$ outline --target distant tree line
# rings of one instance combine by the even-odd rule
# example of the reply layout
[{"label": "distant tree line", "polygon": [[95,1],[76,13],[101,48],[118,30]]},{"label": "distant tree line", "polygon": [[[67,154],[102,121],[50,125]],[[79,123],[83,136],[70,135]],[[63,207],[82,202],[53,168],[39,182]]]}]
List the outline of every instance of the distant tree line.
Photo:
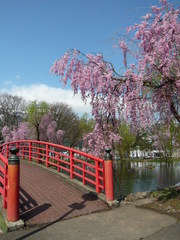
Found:
[{"label": "distant tree line", "polygon": [[[89,145],[88,137],[93,133],[95,126],[95,119],[90,117],[86,112],[80,117],[74,112],[70,106],[64,103],[57,103],[49,104],[44,101],[40,102],[34,101],[30,102],[26,102],[23,98],[4,93],[0,95],[0,138],[1,142],[6,142],[27,139],[31,139],[61,144],[70,147],[78,148],[87,152],[91,152],[91,145]],[[123,120],[119,125],[117,132],[121,137],[118,142],[114,143],[113,153],[118,155],[121,159],[130,157],[130,151],[138,148],[138,149],[142,151],[156,150],[164,153],[164,156],[168,158],[172,156],[174,151],[180,149],[180,127],[178,121],[167,121],[165,117],[164,120],[158,121],[145,130],[141,128],[136,131],[132,128],[130,124]]]},{"label": "distant tree line", "polygon": [[51,142],[59,144],[63,144],[70,147],[82,147],[83,143],[83,136],[87,133],[93,129],[94,121],[89,118],[88,114],[84,114],[81,118],[76,114],[68,104],[62,103],[57,103],[49,104],[44,101],[39,102],[35,101],[29,102],[28,103],[21,97],[15,96],[5,93],[0,94],[0,136],[1,142],[13,141],[23,139],[31,139]]}]

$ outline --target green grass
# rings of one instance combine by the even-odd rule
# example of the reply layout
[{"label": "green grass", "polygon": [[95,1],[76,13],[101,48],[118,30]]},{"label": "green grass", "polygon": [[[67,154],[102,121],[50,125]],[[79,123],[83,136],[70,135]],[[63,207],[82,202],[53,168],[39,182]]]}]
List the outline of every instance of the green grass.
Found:
[{"label": "green grass", "polygon": [[152,194],[152,196],[157,198],[159,200],[166,200],[176,198],[180,196],[180,190],[175,187],[167,187],[169,188],[164,188],[164,189],[152,192],[151,196]]},{"label": "green grass", "polygon": [[2,216],[2,213],[0,213],[0,228],[4,233],[8,232],[8,229]]}]

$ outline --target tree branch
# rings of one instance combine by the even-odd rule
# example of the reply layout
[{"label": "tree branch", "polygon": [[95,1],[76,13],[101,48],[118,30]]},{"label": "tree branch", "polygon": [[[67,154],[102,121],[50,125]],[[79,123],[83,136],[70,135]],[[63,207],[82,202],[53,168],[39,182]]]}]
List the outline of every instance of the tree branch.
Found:
[{"label": "tree branch", "polygon": [[174,100],[171,100],[170,105],[170,109],[177,121],[180,123],[180,116],[176,108],[175,109],[175,105],[173,101]]}]

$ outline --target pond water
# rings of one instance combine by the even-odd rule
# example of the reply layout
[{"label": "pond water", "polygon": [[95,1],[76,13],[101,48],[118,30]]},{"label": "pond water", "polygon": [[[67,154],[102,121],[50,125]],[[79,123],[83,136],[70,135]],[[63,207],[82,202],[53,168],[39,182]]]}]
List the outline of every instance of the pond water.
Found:
[{"label": "pond water", "polygon": [[148,161],[142,162],[135,162],[121,161],[114,165],[114,186],[115,198],[121,195],[125,195],[132,193],[143,191],[150,191],[155,189],[169,186],[174,185],[180,181],[180,162],[146,162]]}]

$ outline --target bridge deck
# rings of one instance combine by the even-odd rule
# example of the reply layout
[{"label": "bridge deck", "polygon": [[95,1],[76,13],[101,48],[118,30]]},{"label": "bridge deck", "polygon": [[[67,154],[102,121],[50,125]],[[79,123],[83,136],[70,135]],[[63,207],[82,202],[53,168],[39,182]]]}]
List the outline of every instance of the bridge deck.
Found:
[{"label": "bridge deck", "polygon": [[97,199],[91,194],[85,194],[71,185],[67,183],[63,182],[62,178],[55,174],[39,166],[29,163],[25,161],[21,161],[20,168],[21,168],[20,185],[20,216],[25,222],[26,226],[36,225],[50,223],[70,218],[77,216],[84,215],[92,212],[99,211],[103,210],[107,208],[106,204]]}]

